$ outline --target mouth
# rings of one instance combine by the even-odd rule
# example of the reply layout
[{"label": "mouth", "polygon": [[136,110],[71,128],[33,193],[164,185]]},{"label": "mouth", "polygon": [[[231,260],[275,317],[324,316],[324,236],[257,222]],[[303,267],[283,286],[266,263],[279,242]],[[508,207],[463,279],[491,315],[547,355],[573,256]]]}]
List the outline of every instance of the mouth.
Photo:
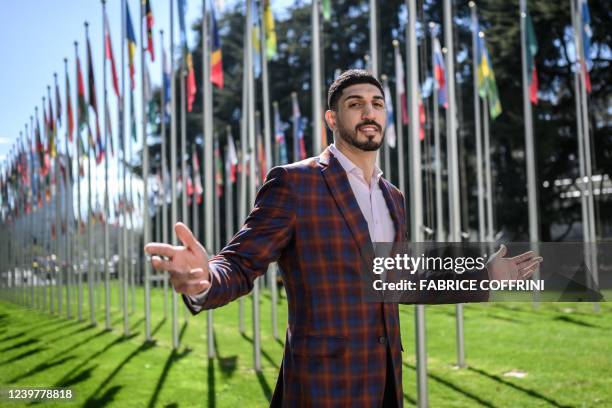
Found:
[{"label": "mouth", "polygon": [[367,135],[368,134],[373,134],[380,133],[380,129],[377,125],[367,124],[369,125],[365,125],[359,126],[358,125],[357,130]]}]

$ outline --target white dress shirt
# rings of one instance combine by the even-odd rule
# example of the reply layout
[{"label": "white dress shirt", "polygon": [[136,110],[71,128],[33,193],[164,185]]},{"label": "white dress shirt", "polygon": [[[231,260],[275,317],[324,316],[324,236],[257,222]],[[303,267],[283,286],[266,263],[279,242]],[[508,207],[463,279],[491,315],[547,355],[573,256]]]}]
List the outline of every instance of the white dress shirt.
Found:
[{"label": "white dress shirt", "polygon": [[395,227],[382,191],[379,184],[380,179],[384,173],[376,165],[371,179],[367,182],[361,169],[357,166],[336,147],[335,144],[330,144],[330,151],[337,159],[346,172],[354,195],[368,226],[369,234],[372,242],[393,242],[395,235]]}]

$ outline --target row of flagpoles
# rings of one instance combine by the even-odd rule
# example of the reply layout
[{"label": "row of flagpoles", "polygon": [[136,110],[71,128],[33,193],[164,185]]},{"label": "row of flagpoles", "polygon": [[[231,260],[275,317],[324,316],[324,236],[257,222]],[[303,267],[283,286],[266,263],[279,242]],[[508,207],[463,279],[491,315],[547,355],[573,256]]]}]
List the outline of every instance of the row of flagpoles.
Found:
[{"label": "row of flagpoles", "polygon": [[[170,226],[180,219],[199,229],[199,206],[204,201],[203,239],[211,253],[222,248],[220,214],[225,212],[225,238],[231,237],[235,229],[234,221],[244,220],[269,163],[284,164],[290,160],[277,102],[270,102],[267,61],[276,55],[276,35],[269,1],[246,3],[240,151],[237,151],[229,127],[223,168],[221,150],[213,129],[212,86],[224,87],[221,46],[214,3],[202,1],[202,123],[203,143],[200,170],[197,146],[192,145],[192,178],[187,168],[186,116],[192,112],[198,90],[186,30],[186,0],[177,0],[181,58],[175,61],[174,26],[174,1],[170,1],[170,59],[163,48],[164,34],[160,32],[162,48],[162,74],[160,92],[161,162],[157,174],[152,178],[147,138],[155,115],[148,65],[155,63],[154,20],[149,0],[140,3],[140,49],[127,1],[121,0],[121,50],[120,73],[115,61],[105,0],[102,4],[104,49],[103,88],[103,112],[98,108],[92,56],[87,22],[85,26],[87,65],[87,89],[75,41],[75,67],[77,111],[75,128],[68,62],[65,58],[65,107],[55,74],[55,105],[49,87],[41,105],[44,127],[41,133],[37,107],[1,176],[2,222],[24,246],[31,246],[30,238],[18,231],[34,230],[34,212],[42,211],[45,217],[54,217],[50,238],[38,234],[49,250],[45,268],[55,270],[56,297],[57,311],[61,313],[63,298],[60,288],[64,284],[68,318],[72,318],[71,288],[76,277],[78,318],[82,320],[83,270],[85,252],[91,323],[96,323],[95,304],[96,286],[100,279],[95,272],[94,214],[103,226],[105,327],[110,328],[110,218],[120,229],[118,247],[124,334],[130,334],[128,299],[133,299],[139,236],[135,214],[137,201],[141,201],[143,242],[151,242],[154,220],[157,240],[177,242],[175,235],[170,238]],[[408,176],[412,240],[418,242],[434,236],[438,240],[462,241],[456,98],[451,0],[443,0],[443,33],[445,48],[440,45],[438,24],[430,23],[433,93],[433,153],[429,152],[430,140],[423,143],[425,112],[419,91],[419,81],[416,1],[407,0],[406,51],[404,64],[398,40],[394,41],[395,99],[391,95],[387,78],[383,78],[387,98],[388,122],[383,157],[386,175],[394,161],[391,150],[396,150],[397,185],[406,193],[406,172]],[[477,175],[478,241],[495,241],[490,153],[490,122],[502,113],[495,77],[474,2],[470,2],[472,29],[473,80]],[[575,72],[576,110],[581,177],[589,194],[581,194],[585,242],[595,242],[595,236],[587,97],[590,90],[589,72],[590,22],[586,0],[570,0],[576,48]],[[521,31],[523,88],[530,242],[539,242],[532,109],[538,98],[536,59],[537,41],[525,0],[521,0],[519,14]],[[328,1],[312,1],[312,154],[318,154],[327,143],[323,123],[320,22],[321,13],[328,20],[331,6]],[[142,156],[142,199],[134,200],[133,151],[137,128],[134,97],[136,86],[135,54],[140,53]],[[419,406],[427,406],[426,373],[425,308],[415,307]],[[429,225],[424,221],[421,147],[433,160],[436,223]],[[296,161],[307,156],[304,134],[306,125],[299,108],[297,94],[292,93],[293,151],[291,157]],[[371,0],[369,68],[378,77],[379,65],[376,1]],[[261,369],[259,326],[259,284],[254,285],[253,295],[254,368]],[[92,161],[104,165],[103,210],[93,204]],[[114,150],[107,83],[108,63],[118,111],[118,152]],[[448,233],[445,228],[442,184],[441,133],[446,135],[448,187]],[[145,339],[151,340],[150,284],[153,279],[149,263],[143,261],[145,296]],[[114,218],[110,214],[109,167],[113,154],[121,177],[121,194],[112,198],[115,205]],[[457,365],[465,366],[462,305],[457,305]],[[172,290],[171,301],[173,347],[179,347],[177,294]],[[276,318],[276,264],[269,268],[273,305],[274,336],[278,338]],[[87,163],[87,223],[83,222],[81,180],[85,173]],[[207,311],[208,355],[214,356],[212,311]],[[256,77],[261,79],[262,119],[256,108]],[[11,266],[32,264],[30,259],[15,260],[15,245],[11,246]],[[59,127],[65,130],[64,152],[59,152]],[[240,300],[240,331],[244,331],[244,300]],[[75,215],[72,181],[76,178],[76,223],[69,222]],[[80,234],[87,230],[87,250],[83,252]],[[440,129],[440,110],[445,114],[445,129]],[[251,35],[262,19],[263,28],[258,35]],[[64,240],[62,249],[57,229],[61,224]],[[161,279],[168,299],[168,283],[165,274]],[[233,200],[234,183],[238,183],[237,200]],[[51,213],[51,197],[55,197],[55,214]],[[402,130],[408,124],[408,138],[404,140]],[[221,209],[220,195],[225,195],[225,209]],[[71,152],[77,163],[73,174]],[[408,151],[408,166],[404,162],[404,150]],[[596,267],[596,252],[589,261]],[[126,125],[131,137],[125,137]]]}]

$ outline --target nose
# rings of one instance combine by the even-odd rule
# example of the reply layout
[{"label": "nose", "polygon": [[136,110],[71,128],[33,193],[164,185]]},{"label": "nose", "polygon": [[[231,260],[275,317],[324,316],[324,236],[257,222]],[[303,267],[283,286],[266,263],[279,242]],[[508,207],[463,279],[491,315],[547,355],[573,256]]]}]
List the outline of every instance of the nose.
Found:
[{"label": "nose", "polygon": [[373,120],[375,116],[374,113],[373,105],[370,103],[365,103],[362,112],[362,119],[368,119]]}]

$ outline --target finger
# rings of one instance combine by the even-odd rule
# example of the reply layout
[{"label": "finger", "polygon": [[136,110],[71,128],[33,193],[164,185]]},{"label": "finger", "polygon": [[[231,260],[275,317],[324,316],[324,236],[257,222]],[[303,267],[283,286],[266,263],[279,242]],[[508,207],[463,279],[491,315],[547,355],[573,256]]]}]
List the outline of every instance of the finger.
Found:
[{"label": "finger", "polygon": [[192,249],[197,246],[198,242],[192,232],[185,224],[181,222],[177,222],[175,225],[175,231],[178,238],[187,248]]},{"label": "finger", "polygon": [[175,255],[177,251],[180,247],[176,247],[168,244],[162,243],[150,243],[145,246],[145,252],[150,255],[165,256],[163,257],[171,258]]},{"label": "finger", "polygon": [[524,253],[511,258],[514,261],[518,264],[529,260],[535,256],[535,252],[533,251],[528,251]]},{"label": "finger", "polygon": [[504,257],[507,253],[507,248],[503,243],[502,245],[501,243],[500,248],[495,255],[495,257]]},{"label": "finger", "polygon": [[537,262],[539,263],[543,261],[543,258],[541,257],[535,257],[537,258],[532,258],[524,261],[517,264],[517,268],[518,266],[519,270],[525,268],[526,268],[534,262],[538,261]]},{"label": "finger", "polygon": [[153,256],[151,260],[152,265],[156,270],[161,271],[169,271],[173,270],[173,267],[170,261],[165,260],[157,256]]},{"label": "finger", "polygon": [[530,262],[527,266],[518,270],[519,277],[530,271],[534,271],[540,263],[542,261],[538,260],[533,260],[535,261]]}]

